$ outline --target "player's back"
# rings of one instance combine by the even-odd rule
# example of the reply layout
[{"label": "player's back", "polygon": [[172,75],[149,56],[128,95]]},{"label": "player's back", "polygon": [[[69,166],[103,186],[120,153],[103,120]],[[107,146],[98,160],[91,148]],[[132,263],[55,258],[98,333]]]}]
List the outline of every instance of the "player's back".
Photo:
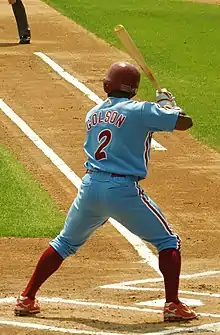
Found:
[{"label": "player's back", "polygon": [[149,156],[151,133],[147,131],[146,127],[142,121],[142,107],[145,102],[139,102],[125,98],[120,98],[110,97],[101,104],[89,111],[86,117],[86,125],[87,135],[85,143],[85,149],[88,159],[85,165],[88,169],[97,170],[125,175],[134,175],[144,178],[146,174],[146,167]]}]

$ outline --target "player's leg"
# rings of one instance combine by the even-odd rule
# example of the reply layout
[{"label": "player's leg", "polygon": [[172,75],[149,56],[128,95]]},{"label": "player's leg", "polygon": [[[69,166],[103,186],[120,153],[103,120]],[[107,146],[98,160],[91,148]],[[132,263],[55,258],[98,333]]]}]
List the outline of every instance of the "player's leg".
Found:
[{"label": "player's leg", "polygon": [[31,36],[30,29],[28,22],[26,11],[24,6],[22,0],[18,0],[12,5],[12,9],[16,20],[18,32],[20,40],[20,44],[29,44]]},{"label": "player's leg", "polygon": [[55,239],[50,242],[50,246],[43,252],[26,287],[19,297],[15,309],[15,314],[20,315],[35,314],[40,312],[39,302],[34,297],[41,286],[61,265],[64,259],[70,255],[76,253],[79,247],[85,243],[94,230],[104,223],[108,218],[103,213],[97,214],[98,212],[94,202],[97,195],[91,192],[89,184],[85,181],[84,181],[81,186],[77,196],[70,209],[66,218],[65,224],[63,229],[59,235]]},{"label": "player's leg", "polygon": [[[159,253],[159,267],[163,275],[164,279],[166,298],[166,302],[164,316],[165,320],[191,319],[196,317],[195,311],[190,311],[188,307],[180,303],[178,296],[179,280],[181,264],[180,245],[180,238],[173,231],[167,220],[157,205],[152,201],[138,184],[128,183],[127,187],[115,188],[114,195],[109,203],[112,207],[111,209],[115,219],[122,223],[126,228],[144,240],[154,245],[157,249]],[[177,308],[177,312],[172,312]]]}]

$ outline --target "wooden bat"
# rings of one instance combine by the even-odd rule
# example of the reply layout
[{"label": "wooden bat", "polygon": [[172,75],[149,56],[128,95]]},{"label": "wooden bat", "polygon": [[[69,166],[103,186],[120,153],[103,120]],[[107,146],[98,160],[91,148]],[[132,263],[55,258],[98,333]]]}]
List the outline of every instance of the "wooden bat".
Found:
[{"label": "wooden bat", "polygon": [[119,24],[114,29],[115,32],[117,36],[121,42],[127,50],[129,54],[139,65],[143,71],[151,81],[156,89],[160,92],[161,92],[161,88],[159,84],[153,75],[146,63],[145,60],[132,39],[130,35],[123,25]]}]

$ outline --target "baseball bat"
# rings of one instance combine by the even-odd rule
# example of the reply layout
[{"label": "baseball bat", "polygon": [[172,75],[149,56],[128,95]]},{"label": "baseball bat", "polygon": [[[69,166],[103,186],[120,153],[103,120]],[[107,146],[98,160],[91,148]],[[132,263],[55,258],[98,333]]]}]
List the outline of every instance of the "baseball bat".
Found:
[{"label": "baseball bat", "polygon": [[161,88],[151,71],[147,65],[146,62],[141,53],[138,49],[130,35],[123,25],[119,24],[114,29],[115,32],[117,36],[128,52],[131,57],[137,62],[143,71],[151,81],[156,89],[160,92]]}]

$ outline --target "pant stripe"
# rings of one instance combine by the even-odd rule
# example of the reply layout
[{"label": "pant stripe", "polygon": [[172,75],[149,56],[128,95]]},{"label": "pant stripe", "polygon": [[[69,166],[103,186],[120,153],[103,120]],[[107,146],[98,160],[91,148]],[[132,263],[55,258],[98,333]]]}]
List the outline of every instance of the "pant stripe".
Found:
[{"label": "pant stripe", "polygon": [[153,206],[149,201],[145,194],[144,195],[144,191],[136,182],[136,187],[138,191],[138,193],[142,201],[150,210],[158,219],[161,223],[169,235],[175,236],[177,240],[177,249],[180,250],[181,246],[181,241],[178,235],[174,233],[172,229],[169,225],[165,219],[158,210],[158,209]]}]

